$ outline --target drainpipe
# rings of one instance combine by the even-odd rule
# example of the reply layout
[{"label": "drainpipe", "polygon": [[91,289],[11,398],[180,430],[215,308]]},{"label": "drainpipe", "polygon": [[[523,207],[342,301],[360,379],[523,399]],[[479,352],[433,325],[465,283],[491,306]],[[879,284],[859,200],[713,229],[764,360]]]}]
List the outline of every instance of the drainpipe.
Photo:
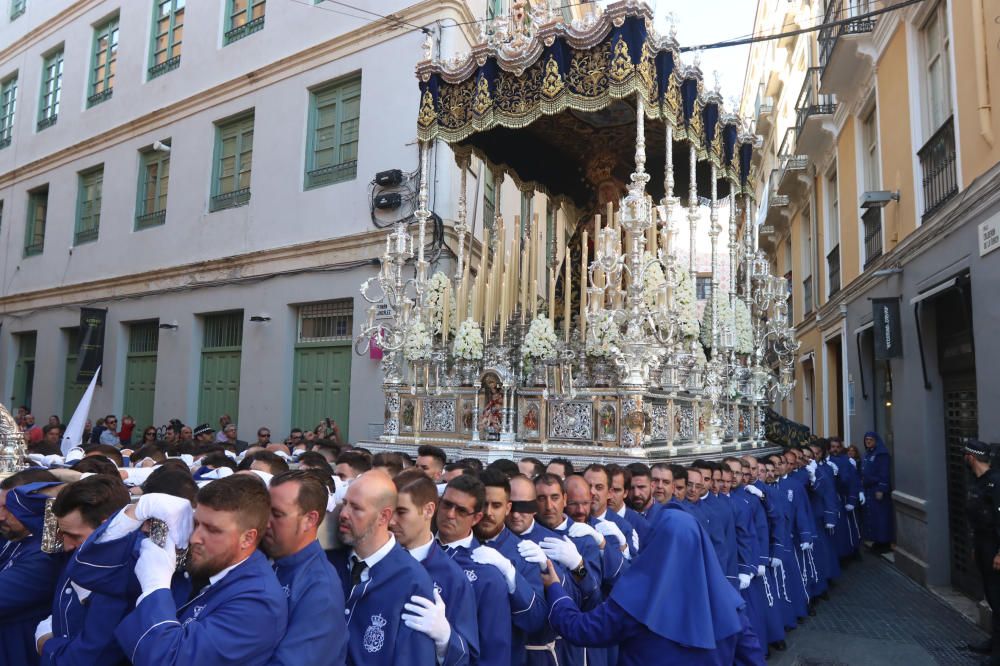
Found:
[{"label": "drainpipe", "polygon": [[986,45],[983,0],[972,0],[972,15],[975,58],[976,82],[980,133],[983,138],[991,147],[994,143],[994,137],[992,129],[990,95],[988,79]]}]

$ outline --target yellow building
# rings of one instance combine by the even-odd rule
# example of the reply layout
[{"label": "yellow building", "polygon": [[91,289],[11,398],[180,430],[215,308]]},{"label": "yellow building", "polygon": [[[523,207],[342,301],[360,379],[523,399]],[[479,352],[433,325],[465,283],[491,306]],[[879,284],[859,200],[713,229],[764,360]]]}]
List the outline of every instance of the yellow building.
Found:
[{"label": "yellow building", "polygon": [[778,410],[822,436],[839,434],[860,449],[865,431],[879,431],[893,453],[898,565],[920,581],[977,590],[970,552],[971,542],[963,511],[965,477],[959,443],[962,436],[1000,441],[1000,414],[977,405],[999,394],[1000,384],[976,359],[997,358],[1000,309],[992,294],[1000,280],[1000,214],[1000,110],[992,107],[1000,92],[1000,26],[985,0],[926,0],[912,4],[893,0],[758,0],[755,34],[777,34],[816,26],[816,30],[752,45],[741,113],[752,119],[761,144],[756,159],[759,241],[777,272],[788,276],[792,294],[792,318],[802,345],[796,368],[796,389]]}]

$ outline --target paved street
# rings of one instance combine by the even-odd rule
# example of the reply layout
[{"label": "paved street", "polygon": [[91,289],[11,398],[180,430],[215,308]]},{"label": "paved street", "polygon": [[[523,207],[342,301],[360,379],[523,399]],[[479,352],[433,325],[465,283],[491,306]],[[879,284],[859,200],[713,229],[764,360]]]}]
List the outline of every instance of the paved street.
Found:
[{"label": "paved street", "polygon": [[859,666],[893,664],[898,666],[967,665],[978,664],[980,657],[960,648],[965,642],[983,640],[987,635],[962,615],[898,571],[885,559],[866,554],[862,561],[851,565],[844,573],[836,588],[831,591],[830,600],[821,602],[817,608],[817,614],[791,633],[787,640],[788,648],[784,653],[772,652],[770,666]]}]

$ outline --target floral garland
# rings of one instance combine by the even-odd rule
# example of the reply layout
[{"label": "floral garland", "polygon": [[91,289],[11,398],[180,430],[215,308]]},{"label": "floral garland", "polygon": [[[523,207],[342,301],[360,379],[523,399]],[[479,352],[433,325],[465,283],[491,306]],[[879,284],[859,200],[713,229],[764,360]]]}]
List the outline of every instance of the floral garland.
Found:
[{"label": "floral garland", "polygon": [[482,359],[483,353],[483,338],[478,323],[470,318],[466,318],[460,325],[454,340],[453,351],[455,358],[459,359],[472,361]]},{"label": "floral garland", "polygon": [[554,332],[552,321],[547,317],[538,315],[531,323],[523,344],[521,350],[524,357],[540,360],[555,358],[557,338]]},{"label": "floral garland", "polygon": [[747,305],[743,300],[737,299],[735,303],[736,354],[751,354],[753,351],[753,338],[752,325],[750,311]]},{"label": "floral garland", "polygon": [[617,343],[620,337],[620,330],[611,313],[605,313],[589,326],[586,344],[586,354],[593,357],[604,358],[610,357],[617,348]]},{"label": "floral garland", "polygon": [[[424,301],[430,312],[432,329],[435,334],[440,334],[443,317],[443,310],[441,305],[446,288],[449,284],[449,278],[442,272],[438,270],[428,281],[424,297]],[[449,300],[449,333],[454,334],[459,324],[456,311],[457,307],[455,297],[451,294]]]},{"label": "floral garland", "polygon": [[411,362],[431,359],[432,339],[424,323],[418,320],[413,323],[407,331],[404,344],[404,357]]},{"label": "floral garland", "polygon": [[678,316],[681,336],[688,339],[697,337],[699,332],[699,325],[696,304],[696,296],[694,286],[687,271],[674,267],[677,287],[674,291],[674,306]]},{"label": "floral garland", "polygon": [[656,306],[656,298],[666,280],[661,264],[650,252],[646,251],[643,255],[642,264],[645,268],[643,283],[643,298],[646,306],[652,308]]}]

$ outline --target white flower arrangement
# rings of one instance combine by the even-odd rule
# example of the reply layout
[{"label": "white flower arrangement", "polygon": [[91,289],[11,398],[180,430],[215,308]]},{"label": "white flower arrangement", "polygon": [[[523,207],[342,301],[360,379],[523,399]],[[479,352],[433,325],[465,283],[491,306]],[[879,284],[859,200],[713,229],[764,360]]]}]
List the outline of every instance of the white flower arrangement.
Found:
[{"label": "white flower arrangement", "polygon": [[617,343],[620,337],[620,330],[611,313],[605,313],[588,327],[586,345],[586,353],[593,357],[609,358],[617,347]]},{"label": "white flower arrangement", "polygon": [[695,343],[695,363],[696,367],[703,368],[707,365],[707,359],[704,348],[700,343]]},{"label": "white flower arrangement", "polygon": [[[450,281],[446,274],[438,270],[428,281],[424,297],[424,301],[429,309],[433,333],[440,335],[443,318],[443,312],[441,305],[446,288]],[[459,324],[456,311],[457,307],[454,294],[449,296],[449,333],[453,335]]]},{"label": "white flower arrangement", "polygon": [[[720,335],[724,327],[728,326],[730,331],[734,330],[735,325],[734,320],[733,310],[729,303],[727,295],[722,295],[718,300],[716,307],[718,312],[719,320],[716,333]],[[713,349],[712,330],[712,306],[711,301],[706,303],[701,324],[701,331],[700,340],[703,346],[709,349]]]},{"label": "white flower arrangement", "polygon": [[743,300],[737,299],[735,303],[735,310],[734,317],[735,321],[736,343],[736,348],[735,350],[737,354],[751,354],[753,351],[753,337],[751,317],[750,311],[747,305]]},{"label": "white flower arrangement", "polygon": [[646,267],[643,280],[643,298],[646,305],[651,308],[655,307],[657,294],[661,292],[662,287],[666,280],[661,264],[655,258],[649,251],[643,253],[642,265]]},{"label": "white flower arrangement", "polygon": [[554,357],[556,353],[557,338],[554,332],[553,323],[548,317],[539,316],[532,320],[527,334],[521,348],[521,352],[524,357],[540,360],[550,359]]},{"label": "white flower arrangement", "polygon": [[676,279],[676,287],[674,291],[674,307],[677,313],[681,336],[688,339],[697,337],[699,332],[699,325],[697,311],[695,289],[688,272],[680,268],[675,268],[674,272]]},{"label": "white flower arrangement", "polygon": [[424,323],[418,320],[413,323],[407,331],[404,344],[404,357],[410,362],[431,359],[432,343],[431,335],[428,332]]},{"label": "white flower arrangement", "polygon": [[473,361],[482,359],[483,353],[483,338],[478,323],[470,318],[466,318],[460,325],[454,340],[453,351],[455,358],[465,360]]}]

